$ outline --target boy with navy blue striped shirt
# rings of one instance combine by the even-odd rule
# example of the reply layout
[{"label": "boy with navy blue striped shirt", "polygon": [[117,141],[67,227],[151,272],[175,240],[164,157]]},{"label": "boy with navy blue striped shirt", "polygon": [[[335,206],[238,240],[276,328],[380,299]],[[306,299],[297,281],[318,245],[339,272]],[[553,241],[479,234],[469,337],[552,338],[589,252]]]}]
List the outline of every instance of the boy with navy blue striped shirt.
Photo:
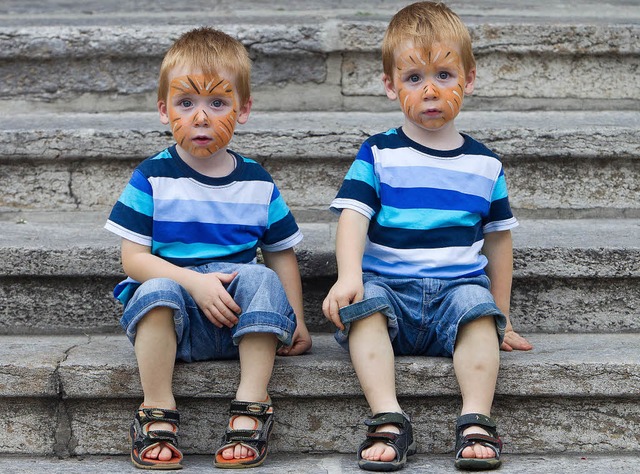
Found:
[{"label": "boy with navy blue striped shirt", "polygon": [[[122,238],[122,264],[128,278],[117,286],[113,294],[126,306],[120,322],[135,348],[144,396],[130,429],[132,461],[136,467],[148,469],[180,469],[182,454],[177,446],[178,414],[172,390],[172,378],[175,360],[191,361],[240,358],[240,382],[230,408],[232,416],[215,456],[216,467],[231,468],[258,466],[265,460],[273,421],[273,409],[267,390],[276,354],[297,355],[311,348],[311,339],[304,321],[300,273],[293,247],[302,240],[302,234],[270,175],[258,163],[227,148],[237,125],[247,122],[252,103],[250,95],[250,60],[242,43],[212,28],[200,28],[183,34],[168,51],[161,66],[157,103],[162,123],[169,125],[176,143],[138,165],[104,226]],[[257,249],[261,248],[266,267],[256,263]]]},{"label": "boy with navy blue striped shirt", "polygon": [[323,304],[324,314],[339,328],[335,338],[350,351],[352,362],[373,415],[367,422],[369,433],[357,452],[360,468],[376,471],[399,470],[416,450],[410,418],[400,407],[395,392],[394,355],[451,356],[464,401],[456,432],[456,467],[464,469],[493,469],[500,465],[501,443],[490,415],[499,365],[499,348],[529,350],[532,346],[514,331],[508,319],[512,273],[512,244],[510,230],[518,224],[510,209],[504,173],[499,158],[478,141],[457,131],[454,121],[461,108],[464,95],[473,92],[476,73],[469,32],[456,14],[441,3],[419,2],[400,10],[392,19],[383,40],[383,82],[388,99],[398,100],[404,115],[404,125],[370,137],[363,143],[330,209],[340,214],[336,240],[338,278]]}]

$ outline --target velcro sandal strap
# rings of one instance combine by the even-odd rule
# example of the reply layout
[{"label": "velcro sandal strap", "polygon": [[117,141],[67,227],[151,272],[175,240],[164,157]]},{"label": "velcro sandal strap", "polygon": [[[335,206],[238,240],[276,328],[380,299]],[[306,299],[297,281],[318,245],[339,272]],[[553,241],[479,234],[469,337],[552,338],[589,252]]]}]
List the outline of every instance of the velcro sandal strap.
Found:
[{"label": "velcro sandal strap", "polygon": [[489,417],[485,415],[477,413],[471,413],[469,414],[461,415],[457,421],[457,430],[461,431],[465,429],[469,426],[479,426],[485,428],[491,432],[496,432],[496,423]]},{"label": "velcro sandal strap", "polygon": [[174,426],[179,427],[180,421],[179,411],[173,410],[157,408],[140,407],[136,413],[136,417],[142,427],[150,423],[161,422],[167,422],[173,424]]},{"label": "velcro sandal strap", "polygon": [[256,417],[257,416],[263,416],[272,413],[272,405],[268,403],[252,402],[247,402],[243,401],[233,400],[230,407],[230,413],[233,415],[239,415]]},{"label": "velcro sandal strap", "polygon": [[375,427],[386,424],[390,424],[403,425],[405,421],[410,421],[406,416],[401,413],[393,412],[386,412],[384,413],[379,413],[369,418],[364,421],[365,425],[371,427]]},{"label": "velcro sandal strap", "polygon": [[367,438],[375,440],[389,441],[393,442],[397,439],[398,439],[400,435],[399,433],[385,432],[369,432],[365,434]]},{"label": "velcro sandal strap", "polygon": [[503,446],[501,438],[496,438],[480,434],[470,434],[463,437],[459,446],[457,450],[457,457],[460,457],[462,452],[465,448],[470,447],[477,443],[482,445],[493,450],[496,454],[496,458],[499,459]]}]

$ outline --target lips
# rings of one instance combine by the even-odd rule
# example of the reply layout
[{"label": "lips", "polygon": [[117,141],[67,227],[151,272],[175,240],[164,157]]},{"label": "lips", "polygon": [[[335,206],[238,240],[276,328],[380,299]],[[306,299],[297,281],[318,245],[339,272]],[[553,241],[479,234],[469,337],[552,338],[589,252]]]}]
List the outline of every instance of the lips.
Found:
[{"label": "lips", "polygon": [[441,115],[441,111],[438,109],[428,109],[424,111],[423,114],[429,117],[436,117]]},{"label": "lips", "polygon": [[196,144],[201,145],[201,146],[206,145],[212,141],[213,140],[209,137],[201,135],[195,137],[191,140]]}]

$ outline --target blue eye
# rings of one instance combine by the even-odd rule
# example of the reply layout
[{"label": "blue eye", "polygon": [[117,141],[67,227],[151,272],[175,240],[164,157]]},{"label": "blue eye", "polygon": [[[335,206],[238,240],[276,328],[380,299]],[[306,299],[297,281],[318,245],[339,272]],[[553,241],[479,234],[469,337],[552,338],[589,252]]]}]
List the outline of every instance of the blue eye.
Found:
[{"label": "blue eye", "polygon": [[212,106],[216,108],[222,107],[224,105],[223,101],[219,99],[216,99],[211,102]]},{"label": "blue eye", "polygon": [[179,105],[183,107],[188,108],[192,106],[193,104],[191,100],[187,99],[184,99],[180,101]]},{"label": "blue eye", "polygon": [[416,74],[413,74],[408,78],[410,82],[415,83],[419,82],[420,80],[420,76]]},{"label": "blue eye", "polygon": [[450,76],[451,75],[447,72],[441,71],[443,72],[439,72],[437,76],[439,80],[445,80],[449,78]]}]

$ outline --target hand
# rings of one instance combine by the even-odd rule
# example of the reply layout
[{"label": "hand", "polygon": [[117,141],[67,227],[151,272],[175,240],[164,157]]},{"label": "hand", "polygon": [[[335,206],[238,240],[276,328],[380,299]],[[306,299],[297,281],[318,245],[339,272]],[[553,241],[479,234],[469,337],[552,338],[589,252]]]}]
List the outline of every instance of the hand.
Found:
[{"label": "hand", "polygon": [[237,324],[239,315],[242,311],[225,288],[236,276],[238,272],[234,272],[230,274],[220,273],[198,274],[189,287],[189,291],[191,295],[209,321],[219,328],[225,326],[230,328]]},{"label": "hand", "polygon": [[525,338],[514,331],[512,327],[508,325],[505,331],[505,335],[504,340],[500,348],[504,351],[510,352],[514,350],[528,351],[532,349],[533,347]]},{"label": "hand", "polygon": [[331,321],[339,330],[344,330],[344,326],[339,315],[339,309],[362,300],[364,295],[364,289],[361,278],[357,279],[338,279],[329,292],[323,303],[322,307],[325,317]]},{"label": "hand", "polygon": [[299,323],[292,338],[292,346],[283,347],[278,350],[277,354],[283,356],[292,356],[304,354],[306,352],[312,347],[312,340],[305,323]]}]

